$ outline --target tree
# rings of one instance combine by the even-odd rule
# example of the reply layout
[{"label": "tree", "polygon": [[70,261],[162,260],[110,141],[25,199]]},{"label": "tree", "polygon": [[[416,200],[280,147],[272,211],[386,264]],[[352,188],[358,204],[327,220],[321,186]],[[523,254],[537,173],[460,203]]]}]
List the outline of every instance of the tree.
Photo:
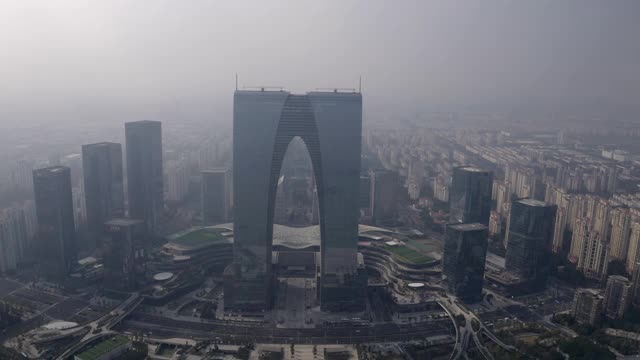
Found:
[{"label": "tree", "polygon": [[626,269],[625,263],[619,260],[614,260],[609,263],[607,270],[608,270],[608,275],[615,275],[628,276]]},{"label": "tree", "polygon": [[563,341],[560,345],[560,349],[565,353],[569,355],[570,359],[583,360],[613,360],[617,358],[608,348],[592,342],[590,338],[582,336],[566,341]]}]

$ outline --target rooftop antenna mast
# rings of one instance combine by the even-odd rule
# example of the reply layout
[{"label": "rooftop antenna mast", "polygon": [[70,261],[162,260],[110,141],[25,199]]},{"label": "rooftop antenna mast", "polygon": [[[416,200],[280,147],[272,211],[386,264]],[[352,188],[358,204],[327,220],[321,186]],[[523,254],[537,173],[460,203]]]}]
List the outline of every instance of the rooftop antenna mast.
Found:
[{"label": "rooftop antenna mast", "polygon": [[236,72],[235,77],[235,89],[237,92],[238,88],[238,75]]},{"label": "rooftop antenna mast", "polygon": [[358,93],[361,93],[362,83],[362,76],[360,76],[359,79],[359,84]]}]

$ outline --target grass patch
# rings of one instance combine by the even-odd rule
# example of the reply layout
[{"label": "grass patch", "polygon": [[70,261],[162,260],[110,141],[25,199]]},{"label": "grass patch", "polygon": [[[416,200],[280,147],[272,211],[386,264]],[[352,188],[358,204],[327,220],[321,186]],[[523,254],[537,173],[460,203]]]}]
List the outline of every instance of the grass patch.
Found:
[{"label": "grass patch", "polygon": [[195,247],[203,245],[212,242],[218,241],[223,239],[219,229],[200,229],[188,233],[173,240],[174,243],[185,246],[191,247]]},{"label": "grass patch", "polygon": [[425,255],[405,246],[397,245],[399,246],[394,246],[384,245],[384,249],[392,253],[394,257],[411,264],[420,265],[429,263],[434,260],[432,257]]},{"label": "grass patch", "polygon": [[87,350],[81,354],[76,357],[83,360],[92,360],[97,359],[116,348],[125,344],[129,341],[126,337],[117,336],[101,343]]}]

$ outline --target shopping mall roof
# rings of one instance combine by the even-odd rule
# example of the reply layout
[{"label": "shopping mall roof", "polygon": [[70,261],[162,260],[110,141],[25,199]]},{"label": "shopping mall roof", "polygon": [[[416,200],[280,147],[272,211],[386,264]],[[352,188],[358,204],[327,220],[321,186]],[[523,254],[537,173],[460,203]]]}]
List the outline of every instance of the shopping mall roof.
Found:
[{"label": "shopping mall roof", "polygon": [[85,351],[79,355],[76,355],[75,358],[81,360],[93,360],[98,359],[112,351],[117,348],[128,343],[129,339],[125,337],[121,336],[117,336],[102,342],[95,346]]},{"label": "shopping mall roof", "polygon": [[216,227],[195,227],[169,236],[168,238],[169,242],[164,247],[174,248],[178,250],[194,250],[210,246],[214,244],[224,243],[228,243],[231,241],[222,234],[226,230]]}]

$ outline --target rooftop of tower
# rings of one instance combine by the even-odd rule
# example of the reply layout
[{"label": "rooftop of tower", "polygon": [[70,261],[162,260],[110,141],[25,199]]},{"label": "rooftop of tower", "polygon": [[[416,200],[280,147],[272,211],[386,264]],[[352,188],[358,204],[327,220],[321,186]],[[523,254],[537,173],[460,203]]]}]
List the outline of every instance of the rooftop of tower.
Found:
[{"label": "rooftop of tower", "polygon": [[70,168],[60,165],[54,165],[56,166],[52,166],[33,170],[39,174],[53,173],[57,173],[63,171]]},{"label": "rooftop of tower", "polygon": [[460,231],[469,231],[482,230],[487,228],[486,226],[480,223],[459,223],[461,224],[456,224],[448,225],[449,228]]},{"label": "rooftop of tower", "polygon": [[105,222],[105,225],[118,226],[129,226],[143,223],[143,220],[136,219],[130,218],[115,218]]},{"label": "rooftop of tower", "polygon": [[153,124],[161,124],[161,122],[160,121],[152,120],[141,120],[137,121],[125,122],[125,127],[132,126],[140,125]]},{"label": "rooftop of tower", "polygon": [[99,142],[95,143],[83,144],[82,147],[94,147],[101,146],[116,145],[120,145],[119,143],[111,142]]},{"label": "rooftop of tower", "polygon": [[293,93],[287,90],[283,87],[272,87],[274,86],[256,87],[253,86],[249,87],[245,87],[241,89],[236,89],[235,92],[238,93],[282,93],[298,95],[319,94],[338,94],[342,95],[349,94],[362,94],[357,89],[353,88],[316,88],[315,90],[304,93]]},{"label": "rooftop of tower", "polygon": [[487,172],[487,170],[478,167],[472,166],[460,166],[459,169],[470,172]]},{"label": "rooftop of tower", "polygon": [[545,207],[550,206],[552,205],[543,201],[538,200],[529,198],[525,198],[523,199],[517,200],[517,202],[527,205],[531,206],[540,207]]}]

